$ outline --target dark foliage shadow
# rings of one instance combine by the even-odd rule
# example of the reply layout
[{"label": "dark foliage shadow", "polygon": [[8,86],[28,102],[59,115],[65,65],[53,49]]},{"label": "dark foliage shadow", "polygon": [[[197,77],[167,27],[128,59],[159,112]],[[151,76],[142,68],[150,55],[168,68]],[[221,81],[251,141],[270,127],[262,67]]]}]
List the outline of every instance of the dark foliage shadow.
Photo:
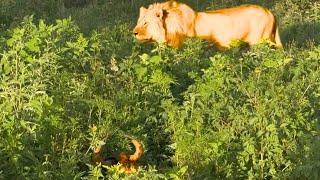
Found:
[{"label": "dark foliage shadow", "polygon": [[320,23],[318,22],[313,22],[315,23],[309,22],[302,22],[300,23],[296,23],[292,25],[286,26],[282,31],[280,26],[280,34],[282,42],[285,46],[289,46],[290,44],[294,44],[299,47],[303,48],[307,48],[311,46],[312,45],[316,45],[320,44]]}]

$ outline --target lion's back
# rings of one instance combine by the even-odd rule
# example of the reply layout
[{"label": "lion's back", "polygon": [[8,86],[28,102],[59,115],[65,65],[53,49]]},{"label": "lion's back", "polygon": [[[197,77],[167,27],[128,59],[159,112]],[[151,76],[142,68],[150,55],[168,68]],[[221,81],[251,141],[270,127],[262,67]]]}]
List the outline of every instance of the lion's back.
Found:
[{"label": "lion's back", "polygon": [[[243,40],[251,44],[255,44],[259,39],[270,39],[269,35],[265,35],[264,32],[269,32],[266,34],[272,34],[272,30],[274,26],[275,19],[271,12],[265,8],[257,5],[242,5],[240,6],[216,10],[206,11],[200,14],[197,20],[199,25],[197,31],[202,32],[199,34],[207,34],[207,36],[214,35],[215,37],[210,38],[220,42],[223,46],[227,46],[231,40],[236,39]],[[211,32],[209,34],[205,32]]]}]

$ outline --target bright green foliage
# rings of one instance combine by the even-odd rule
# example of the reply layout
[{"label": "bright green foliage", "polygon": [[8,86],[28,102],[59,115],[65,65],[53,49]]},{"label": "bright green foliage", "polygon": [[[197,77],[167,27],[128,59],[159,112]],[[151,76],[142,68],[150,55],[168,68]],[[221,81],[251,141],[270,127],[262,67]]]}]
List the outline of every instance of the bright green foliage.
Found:
[{"label": "bright green foliage", "polygon": [[[285,46],[284,50],[274,49],[267,44],[263,44],[249,48],[237,41],[231,50],[219,52],[210,43],[195,39],[188,39],[183,48],[178,50],[163,45],[138,44],[132,35],[132,27],[136,21],[138,7],[155,1],[94,1],[80,0],[74,1],[32,0],[30,5],[24,1],[3,0],[0,4],[0,179],[222,179],[320,179],[320,50],[318,34],[319,16],[319,2],[288,0],[284,2],[277,2],[253,0],[223,1],[186,1],[197,9],[214,8],[245,3],[257,3],[271,8],[279,18],[280,30]],[[143,145],[145,152],[139,162],[138,172],[130,175],[120,173],[120,166],[105,166],[92,163],[93,148],[104,144],[104,156],[113,156],[122,151],[133,152],[130,140],[126,136],[136,137]],[[73,17],[60,20],[55,18],[69,16]],[[31,12],[35,15],[20,19]],[[50,11],[43,11],[51,7]]]},{"label": "bright green foliage", "polygon": [[[176,149],[175,159],[178,164],[190,166],[191,174],[197,177],[206,177],[263,179],[271,177],[276,178],[288,177],[298,166],[303,164],[302,159],[309,156],[317,150],[311,148],[319,137],[319,81],[320,73],[319,69],[320,57],[316,49],[310,54],[305,56],[306,60],[299,60],[283,52],[270,49],[265,46],[261,46],[245,53],[220,53],[211,58],[211,66],[205,70],[203,75],[195,78],[195,83],[184,94],[185,99],[183,104],[177,104],[171,101],[164,101],[163,105],[169,117],[169,126],[172,130]],[[315,162],[310,168],[319,168],[319,164]],[[317,176],[318,172],[310,172],[310,175]]]},{"label": "bright green foliage", "polygon": [[2,41],[3,51],[1,58],[1,87],[0,91],[1,113],[1,145],[1,168],[5,178],[14,177],[25,178],[30,177],[60,179],[70,178],[86,170],[85,165],[91,163],[90,159],[93,147],[104,142],[111,152],[128,151],[130,142],[123,137],[124,134],[134,135],[141,141],[148,152],[144,157],[149,164],[167,163],[169,158],[162,158],[159,154],[169,154],[166,145],[169,139],[164,127],[164,123],[159,114],[163,111],[160,105],[162,99],[171,98],[170,86],[175,80],[163,70],[161,64],[163,60],[160,56],[146,57],[134,55],[124,60],[118,55],[126,48],[135,48],[134,44],[126,44],[129,39],[124,39],[128,28],[122,31],[115,30],[103,32],[99,34],[95,32],[88,38],[84,37],[69,20],[60,20],[54,25],[47,26],[42,20],[38,25],[33,24],[32,18],[28,18],[18,27],[9,32]]},{"label": "bright green foliage", "polygon": [[[64,171],[72,171],[74,162],[77,155],[69,156],[67,152],[76,152],[78,146],[77,144],[85,138],[76,134],[80,132],[80,130],[75,119],[65,119],[62,114],[56,115],[64,110],[60,107],[55,105],[56,101],[54,94],[53,87],[57,85],[54,81],[54,76],[58,74],[61,69],[59,61],[64,50],[62,47],[65,42],[61,42],[76,31],[68,20],[58,21],[56,26],[49,26],[41,22],[37,26],[32,23],[32,19],[30,18],[25,20],[21,27],[18,27],[9,32],[2,44],[3,49],[1,55],[1,87],[0,85],[1,133],[1,168],[5,174],[4,177],[8,178],[12,176],[21,178],[34,176],[39,178],[59,176]],[[58,154],[61,158],[55,158]],[[67,121],[64,124],[60,121]],[[58,171],[54,173],[54,168]],[[64,172],[66,176],[69,173]]]}]

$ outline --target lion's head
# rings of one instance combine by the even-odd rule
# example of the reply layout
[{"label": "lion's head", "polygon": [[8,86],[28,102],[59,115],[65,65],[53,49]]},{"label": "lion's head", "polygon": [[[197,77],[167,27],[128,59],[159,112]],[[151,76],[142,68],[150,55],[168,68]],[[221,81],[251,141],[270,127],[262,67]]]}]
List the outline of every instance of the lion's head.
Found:
[{"label": "lion's head", "polygon": [[151,6],[147,9],[143,7],[140,8],[140,13],[138,21],[136,26],[134,29],[134,34],[135,36],[138,40],[143,42],[148,41],[165,42],[166,40],[165,38],[166,34],[164,25],[163,21],[165,13],[165,12],[160,6],[160,4],[156,4],[152,6]]},{"label": "lion's head", "polygon": [[139,41],[146,42],[154,41],[159,43],[166,42],[170,45],[174,47],[179,47],[183,41],[186,36],[193,36],[194,32],[194,24],[195,13],[188,5],[178,3],[174,1],[169,1],[164,3],[157,3],[150,5],[147,9],[143,7],[140,8],[140,15],[136,26],[133,31],[135,36]]}]

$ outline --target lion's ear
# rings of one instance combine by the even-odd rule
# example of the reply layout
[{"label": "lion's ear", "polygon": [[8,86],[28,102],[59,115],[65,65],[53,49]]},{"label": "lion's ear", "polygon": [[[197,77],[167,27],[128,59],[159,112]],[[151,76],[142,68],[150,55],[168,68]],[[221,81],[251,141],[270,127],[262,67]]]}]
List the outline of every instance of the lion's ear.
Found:
[{"label": "lion's ear", "polygon": [[148,10],[144,7],[140,7],[140,16],[142,16],[144,14],[146,14],[144,13]]},{"label": "lion's ear", "polygon": [[156,12],[156,16],[161,19],[163,19],[165,17],[167,17],[165,16],[169,13],[167,11],[163,9],[158,9],[160,10]]}]

